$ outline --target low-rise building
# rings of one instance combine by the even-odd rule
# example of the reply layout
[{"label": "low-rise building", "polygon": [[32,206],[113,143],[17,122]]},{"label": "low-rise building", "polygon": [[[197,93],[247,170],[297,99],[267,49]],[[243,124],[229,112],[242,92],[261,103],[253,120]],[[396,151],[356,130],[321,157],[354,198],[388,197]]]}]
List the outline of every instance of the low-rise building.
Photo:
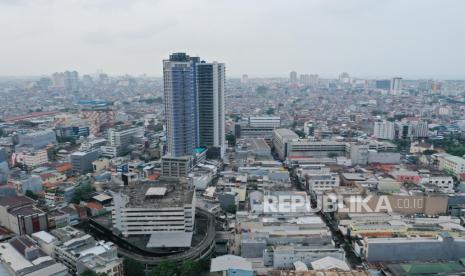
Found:
[{"label": "low-rise building", "polygon": [[122,259],[117,257],[117,248],[112,242],[97,241],[91,236],[69,226],[51,231],[52,233],[59,241],[54,250],[55,259],[67,266],[70,272],[74,275],[78,275],[87,270],[90,270],[96,273],[105,273],[110,276],[122,276],[123,274]]},{"label": "low-rise building", "polygon": [[20,236],[12,239],[7,242],[0,243],[0,262],[12,275],[25,276],[65,276],[69,275],[68,272],[67,267],[60,263],[55,262],[52,257],[45,254],[29,236]]},{"label": "low-rise building", "polygon": [[47,214],[35,206],[35,202],[28,197],[22,196],[18,196],[14,197],[8,197],[0,198],[0,224],[19,235],[32,234],[32,233],[48,229]]}]

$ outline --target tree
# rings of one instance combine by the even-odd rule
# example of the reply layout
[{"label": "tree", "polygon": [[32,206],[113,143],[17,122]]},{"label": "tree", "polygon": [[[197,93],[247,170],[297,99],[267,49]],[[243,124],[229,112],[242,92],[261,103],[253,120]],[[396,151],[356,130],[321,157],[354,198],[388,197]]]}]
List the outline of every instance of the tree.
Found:
[{"label": "tree", "polygon": [[231,133],[227,133],[226,136],[226,140],[227,140],[229,145],[231,146],[235,146],[236,142],[236,138],[234,134]]},{"label": "tree", "polygon": [[107,276],[107,274],[105,273],[95,273],[95,272],[88,269],[83,272],[78,275],[81,276]]},{"label": "tree", "polygon": [[438,151],[434,150],[426,149],[428,150],[424,150],[423,153],[425,155],[431,155],[435,153],[438,153],[436,152]]},{"label": "tree", "polygon": [[266,94],[267,90],[268,92],[268,87],[261,85],[257,87],[256,90],[257,94],[262,95]]},{"label": "tree", "polygon": [[89,195],[94,191],[94,189],[91,185],[87,184],[85,185],[81,185],[77,188],[75,190],[74,195],[71,201],[73,203],[79,204],[81,200],[85,200],[89,199]]},{"label": "tree", "polygon": [[275,111],[275,109],[271,107],[267,109],[266,112],[267,115],[274,115]]},{"label": "tree", "polygon": [[409,148],[410,146],[410,141],[406,139],[402,139],[400,140],[396,140],[395,139],[394,144],[396,144],[399,150],[405,150]]},{"label": "tree", "polygon": [[301,138],[305,138],[306,135],[305,132],[304,132],[301,130],[295,130],[294,132]]},{"label": "tree", "polygon": [[25,193],[26,196],[32,199],[36,200],[38,197],[37,195],[30,190],[27,190]]},{"label": "tree", "polygon": [[132,259],[125,258],[123,262],[124,274],[126,276],[145,276],[145,272],[144,265]]},{"label": "tree", "polygon": [[177,274],[177,266],[175,262],[169,260],[165,260],[161,262],[151,271],[150,276],[172,276]]},{"label": "tree", "polygon": [[179,275],[182,276],[189,276],[200,275],[200,274],[202,271],[202,265],[198,262],[196,262],[190,260],[183,262],[183,263],[179,270]]},{"label": "tree", "polygon": [[338,156],[338,154],[334,152],[330,152],[326,155],[330,158],[334,158]]},{"label": "tree", "polygon": [[236,205],[232,204],[230,205],[228,205],[225,209],[226,212],[234,214],[236,213],[237,209]]}]

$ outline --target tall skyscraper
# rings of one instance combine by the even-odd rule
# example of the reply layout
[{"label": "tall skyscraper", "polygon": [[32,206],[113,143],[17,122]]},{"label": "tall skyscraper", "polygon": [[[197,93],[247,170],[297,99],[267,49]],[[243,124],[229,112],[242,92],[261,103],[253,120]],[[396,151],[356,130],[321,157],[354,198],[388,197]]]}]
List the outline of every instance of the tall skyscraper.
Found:
[{"label": "tall skyscraper", "polygon": [[166,119],[168,155],[176,157],[192,155],[193,151],[198,145],[198,109],[196,79],[196,65],[199,61],[199,57],[191,57],[183,53],[173,53],[168,59],[163,61],[164,83],[165,115]]},{"label": "tall skyscraper", "polygon": [[206,63],[202,62],[197,64],[197,75],[196,79],[197,83],[198,101],[199,125],[199,144],[201,147],[222,149],[224,147],[225,135],[224,93],[225,85],[225,65],[222,63],[212,62],[214,63]]},{"label": "tall skyscraper", "polygon": [[291,71],[290,74],[290,83],[294,84],[297,83],[297,72],[293,71]]},{"label": "tall skyscraper", "polygon": [[391,86],[391,80],[376,80],[375,86],[377,88],[375,89],[390,90]]},{"label": "tall skyscraper", "polygon": [[64,85],[66,90],[73,92],[78,90],[79,88],[79,75],[77,71],[65,71],[64,74]]},{"label": "tall skyscraper", "polygon": [[391,84],[391,89],[390,89],[392,94],[397,94],[401,91],[402,85],[402,78],[398,77],[396,77],[392,79]]},{"label": "tall skyscraper", "polygon": [[244,84],[248,84],[249,80],[249,78],[247,74],[243,74],[241,79],[241,83]]}]

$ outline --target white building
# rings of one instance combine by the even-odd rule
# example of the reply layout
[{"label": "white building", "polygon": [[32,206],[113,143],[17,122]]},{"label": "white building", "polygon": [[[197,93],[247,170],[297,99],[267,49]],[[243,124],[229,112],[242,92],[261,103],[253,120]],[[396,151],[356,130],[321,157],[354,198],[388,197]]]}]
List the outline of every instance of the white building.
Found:
[{"label": "white building", "polygon": [[112,128],[108,130],[108,139],[109,145],[117,148],[118,150],[118,154],[121,154],[126,147],[133,143],[135,138],[142,138],[144,135],[144,129],[141,127],[133,127],[135,128],[117,129]]},{"label": "white building", "polygon": [[[60,263],[55,262],[52,257],[45,255],[32,239],[27,236],[19,236],[0,244],[0,264],[8,271],[6,275],[31,276],[43,275],[44,276],[69,276],[67,267]],[[0,275],[5,275],[2,270],[0,270]]]},{"label": "white building", "polygon": [[402,78],[398,77],[396,77],[392,79],[391,83],[391,87],[390,91],[391,93],[396,95],[399,94],[402,88]]},{"label": "white building", "polygon": [[41,149],[35,150],[31,149],[27,149],[18,151],[13,155],[15,162],[22,164],[28,167],[29,168],[33,168],[38,166],[44,164],[48,163],[48,155],[46,149]]},{"label": "white building", "polygon": [[437,187],[440,192],[445,193],[453,193],[454,191],[454,181],[452,177],[450,176],[428,176],[426,177],[422,177],[420,181],[421,184],[425,185],[431,185]]},{"label": "white building", "polygon": [[445,153],[441,153],[432,155],[436,158],[437,162],[438,169],[446,171],[454,174],[458,176],[460,174],[465,173],[465,159],[460,157],[455,156]]},{"label": "white building", "polygon": [[315,193],[332,190],[333,188],[338,187],[339,187],[340,183],[340,179],[338,174],[336,173],[326,173],[328,174],[311,175],[307,177],[307,182],[309,191]]},{"label": "white building", "polygon": [[111,242],[97,241],[91,236],[71,227],[67,226],[67,227],[57,229],[52,231],[52,234],[59,240],[54,249],[54,255],[56,260],[68,267],[69,271],[73,274],[78,275],[87,270],[90,270],[96,273],[105,273],[110,276],[123,276],[123,260],[117,256],[117,247]]},{"label": "white building", "polygon": [[425,121],[420,121],[413,123],[413,136],[416,138],[425,138],[429,136],[428,123]]},{"label": "white building", "polygon": [[329,256],[342,261],[345,261],[345,251],[341,248],[336,248],[331,245],[323,245],[319,246],[298,246],[275,246],[265,249],[263,256],[263,261],[265,266],[271,266],[275,268],[294,268],[294,262],[300,261],[308,266],[310,266],[312,262],[323,258]]},{"label": "white building", "polygon": [[281,123],[281,118],[278,116],[256,116],[254,117],[249,117],[248,120],[249,126],[254,127],[271,127],[276,128],[280,127]]},{"label": "white building", "polygon": [[[120,230],[125,237],[137,235],[152,235],[147,246],[152,247],[189,247],[191,240],[194,227],[195,213],[195,193],[184,183],[177,181],[172,181],[164,180],[163,184],[159,182],[155,185],[150,182],[137,183],[137,185],[133,185],[126,186],[119,192],[113,192],[113,198],[112,219],[114,227]],[[170,234],[176,235],[177,240],[169,238]]]},{"label": "white building", "polygon": [[298,139],[299,137],[296,133],[288,129],[275,129],[273,132],[273,146],[278,155],[278,156],[281,160],[285,160],[287,156],[287,149],[288,143],[294,139]]},{"label": "white building", "polygon": [[393,140],[395,137],[395,125],[393,122],[385,121],[380,122],[378,121],[374,123],[374,128],[373,137],[380,139],[384,139]]}]

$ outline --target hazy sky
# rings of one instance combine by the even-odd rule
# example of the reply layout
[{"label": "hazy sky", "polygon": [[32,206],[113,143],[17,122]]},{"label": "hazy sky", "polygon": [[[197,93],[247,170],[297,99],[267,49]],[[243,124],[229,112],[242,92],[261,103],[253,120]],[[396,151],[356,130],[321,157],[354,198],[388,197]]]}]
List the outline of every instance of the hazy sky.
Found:
[{"label": "hazy sky", "polygon": [[250,76],[287,76],[289,71],[295,70],[301,73],[317,73],[323,76],[335,76],[344,71],[356,76],[428,76],[465,78],[465,1],[459,0],[278,0],[140,0],[0,0],[0,75],[38,75],[73,69],[82,73],[93,73],[99,68],[110,74],[146,74],[160,76],[162,69],[161,60],[174,51],[185,51],[209,61],[215,60],[225,62],[229,76],[238,76],[246,72]]}]

